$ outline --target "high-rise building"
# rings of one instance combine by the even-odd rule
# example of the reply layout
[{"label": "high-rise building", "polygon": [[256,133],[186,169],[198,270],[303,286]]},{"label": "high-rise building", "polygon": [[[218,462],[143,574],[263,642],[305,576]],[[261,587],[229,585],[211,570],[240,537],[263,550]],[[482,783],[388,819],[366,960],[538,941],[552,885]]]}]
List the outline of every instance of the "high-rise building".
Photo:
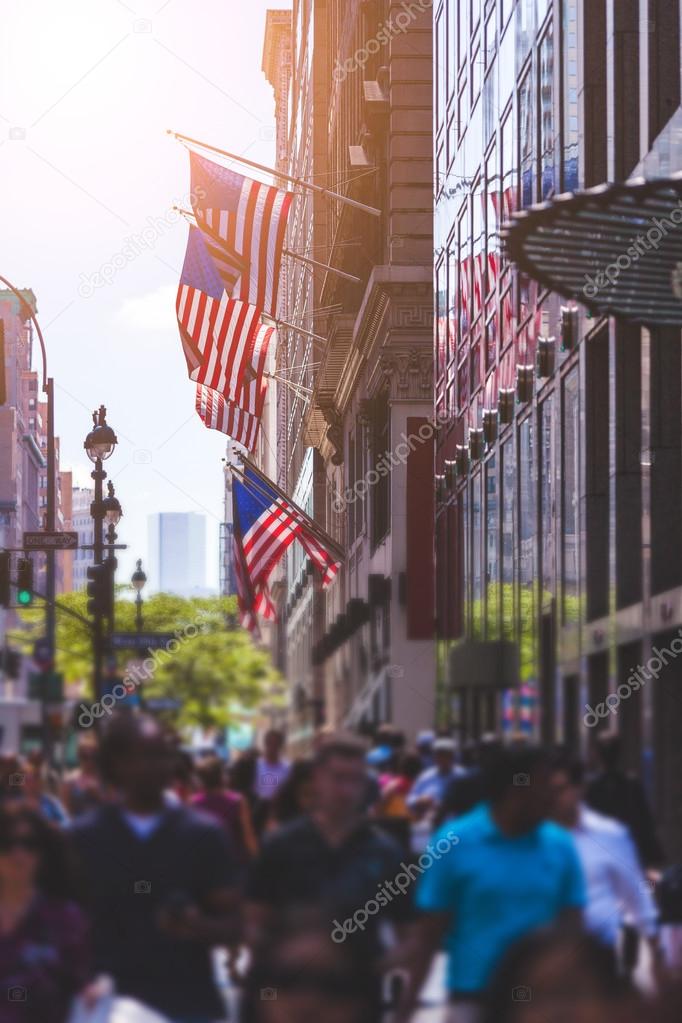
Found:
[{"label": "high-rise building", "polygon": [[[622,735],[625,765],[640,772],[651,792],[671,857],[679,856],[682,831],[681,661],[669,655],[682,621],[682,385],[679,300],[675,301],[675,260],[668,242],[646,262],[638,238],[676,206],[680,188],[665,181],[682,170],[678,142],[680,117],[680,5],[678,0],[505,0],[470,2],[435,3],[435,219],[437,478],[437,577],[438,663],[445,700],[443,719],[469,737],[493,728],[563,743],[587,754],[597,733],[606,728]],[[518,209],[530,211],[508,235],[509,249],[501,247],[500,227]],[[656,677],[647,668],[658,657]]]},{"label": "high-rise building", "polygon": [[94,524],[91,512],[91,508],[94,498],[94,488],[86,487],[74,487],[72,493],[72,529],[78,533],[79,541],[79,547],[73,554],[72,586],[74,590],[81,590],[85,588],[87,583],[87,570],[94,562],[94,552],[83,548],[91,546],[94,542]]},{"label": "high-rise building", "polygon": [[203,515],[192,512],[163,512],[148,516],[149,531],[148,574],[151,591],[169,593],[185,597],[199,597],[208,595],[206,576],[206,521]]}]

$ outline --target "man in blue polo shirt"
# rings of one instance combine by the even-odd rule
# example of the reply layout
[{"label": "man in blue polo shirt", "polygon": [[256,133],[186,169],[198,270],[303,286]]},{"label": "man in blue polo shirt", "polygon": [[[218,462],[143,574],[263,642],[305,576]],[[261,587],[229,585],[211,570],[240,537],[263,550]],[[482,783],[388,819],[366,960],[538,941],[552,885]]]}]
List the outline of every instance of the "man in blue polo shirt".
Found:
[{"label": "man in blue polo shirt", "polygon": [[446,823],[433,840],[436,847],[447,831],[455,831],[458,841],[421,876],[416,901],[424,915],[409,956],[412,976],[399,1019],[407,1021],[433,956],[444,940],[448,954],[448,986],[452,1008],[451,1023],[472,1023],[479,1018],[479,1004],[500,961],[516,941],[538,928],[561,922],[579,925],[585,898],[583,874],[570,833],[546,819],[551,796],[548,758],[543,750],[527,747],[504,749],[491,770],[488,789],[490,801],[478,804],[470,813]]}]

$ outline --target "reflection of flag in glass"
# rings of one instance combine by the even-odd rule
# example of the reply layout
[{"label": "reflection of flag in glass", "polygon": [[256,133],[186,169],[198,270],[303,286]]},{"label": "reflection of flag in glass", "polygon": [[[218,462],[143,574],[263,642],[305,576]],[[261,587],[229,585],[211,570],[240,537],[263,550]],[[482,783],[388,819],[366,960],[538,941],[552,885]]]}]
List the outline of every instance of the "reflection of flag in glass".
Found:
[{"label": "reflection of flag in glass", "polygon": [[191,151],[191,201],[196,220],[228,295],[253,305],[270,317],[276,317],[278,292],[285,233],[293,193],[253,180]]},{"label": "reflection of flag in glass", "polygon": [[268,589],[268,579],[283,555],[294,540],[298,540],[323,577],[323,585],[329,585],[337,573],[340,563],[332,541],[324,542],[321,532],[303,512],[289,501],[274,484],[251,466],[246,465],[243,478],[235,474],[233,485],[235,563],[239,603],[243,625],[253,631],[257,626],[257,613],[270,617],[275,615]]},{"label": "reflection of flag in glass", "polygon": [[190,378],[217,391],[227,398],[241,404],[245,387],[251,378],[262,374],[264,367],[259,360],[254,361],[259,333],[263,327],[258,309],[244,302],[228,298],[198,230],[191,226],[176,303],[179,327]]}]

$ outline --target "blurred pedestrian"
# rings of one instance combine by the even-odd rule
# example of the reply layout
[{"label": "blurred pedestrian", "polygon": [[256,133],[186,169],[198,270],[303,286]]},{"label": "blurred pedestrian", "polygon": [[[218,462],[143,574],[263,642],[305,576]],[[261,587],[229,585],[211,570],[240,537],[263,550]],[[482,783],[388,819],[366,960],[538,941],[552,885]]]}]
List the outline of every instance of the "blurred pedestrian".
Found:
[{"label": "blurred pedestrian", "polygon": [[412,786],[407,802],[410,809],[419,818],[425,814],[437,812],[442,803],[449,784],[455,778],[464,776],[467,772],[455,763],[456,746],[453,739],[442,737],[435,740],[433,747],[434,766],[421,772]]},{"label": "blurred pedestrian", "polygon": [[73,817],[77,817],[101,805],[104,800],[103,786],[97,763],[97,741],[95,735],[83,735],[78,739],[77,752],[78,767],[66,774],[61,791],[61,799],[68,813]]},{"label": "blurred pedestrian", "polygon": [[586,803],[599,813],[619,821],[626,826],[635,844],[643,868],[659,868],[665,863],[665,856],[657,832],[656,826],[643,785],[635,775],[622,769],[622,746],[619,736],[610,733],[598,736],[594,750],[599,768],[587,785],[585,796]]},{"label": "blurred pedestrian", "polygon": [[468,744],[466,751],[466,772],[455,777],[448,784],[436,821],[438,826],[447,820],[454,819],[468,812],[487,798],[487,783],[490,770],[502,748],[501,738],[493,733],[485,733],[475,744]]},{"label": "blurred pedestrian", "polygon": [[523,939],[511,947],[494,976],[482,1006],[483,1023],[598,1023],[636,1023],[643,1018],[651,1019],[651,1007],[617,972],[613,958],[608,949],[594,936],[569,934],[560,929],[542,929]]},{"label": "blurred pedestrian", "polygon": [[17,802],[0,805],[0,1023],[65,1023],[72,999],[89,979],[88,929],[85,917],[74,901],[74,881],[63,836],[45,820],[37,810]]},{"label": "blurred pedestrian", "polygon": [[241,1023],[371,1023],[378,1023],[374,994],[375,981],[365,960],[353,954],[352,946],[333,944],[328,931],[305,930],[271,934],[247,977]]},{"label": "blurred pedestrian", "polygon": [[205,758],[198,763],[196,772],[199,783],[199,791],[190,797],[189,805],[215,819],[226,832],[232,848],[239,862],[245,865],[257,851],[257,843],[248,803],[241,793],[235,792],[227,786],[224,762],[217,756],[213,755]]},{"label": "blurred pedestrian", "polygon": [[289,773],[272,803],[266,829],[272,831],[310,812],[312,808],[314,798],[313,785],[313,762],[309,759],[300,759],[293,762]]},{"label": "blurred pedestrian", "polygon": [[566,831],[547,819],[551,795],[548,756],[540,748],[524,747],[502,751],[489,777],[490,800],[438,830],[431,843],[438,854],[420,879],[415,902],[423,912],[414,944],[401,951],[410,968],[411,976],[399,1018],[407,1021],[433,956],[445,938],[449,962],[447,983],[454,1021],[478,1020],[481,1000],[497,966],[513,943],[535,929],[560,920],[577,925],[586,899],[583,875],[572,839]]},{"label": "blurred pedestrian", "polygon": [[270,729],[265,734],[263,740],[263,756],[259,757],[256,764],[255,791],[258,798],[264,801],[270,801],[275,797],[280,787],[287,778],[290,768],[289,762],[282,755],[284,747],[284,735],[279,729]]},{"label": "blurred pedestrian", "polygon": [[[400,927],[414,918],[408,889],[412,879],[405,871],[399,846],[367,819],[361,810],[366,786],[364,746],[352,737],[329,737],[316,753],[314,767],[314,802],[310,815],[296,819],[268,837],[255,864],[248,888],[247,927],[258,960],[260,946],[276,928],[299,930],[312,926],[327,932],[336,944],[351,943],[376,972],[373,998],[378,1016],[381,991],[379,964],[383,951],[381,934],[383,922],[391,921]],[[392,885],[397,877],[404,881],[401,888]]]},{"label": "blurred pedestrian", "polygon": [[423,730],[418,733],[416,741],[416,749],[421,762],[422,772],[434,766],[433,750],[433,746],[435,739],[435,733],[431,730]]},{"label": "blurred pedestrian", "polygon": [[46,790],[45,776],[40,772],[39,768],[27,763],[25,774],[24,789],[24,797],[26,801],[37,809],[48,822],[64,827],[69,823],[69,816],[60,800]]},{"label": "blurred pedestrian", "polygon": [[235,881],[238,869],[222,828],[184,805],[169,807],[164,796],[176,763],[168,737],[151,717],[127,715],[112,719],[101,739],[100,762],[103,777],[119,794],[119,803],[101,807],[75,823],[72,831],[93,924],[95,969],[114,977],[118,992],[168,1016],[175,1023],[210,1023],[224,1015],[224,1007],[214,986],[210,947],[235,942],[237,934]]},{"label": "blurred pedestrian", "polygon": [[552,797],[552,817],[570,832],[574,840],[586,880],[587,898],[585,921],[586,928],[606,945],[615,957],[621,927],[626,913],[636,928],[648,941],[653,962],[660,968],[661,956],[658,935],[658,912],[650,890],[651,886],[643,874],[631,836],[624,825],[589,808],[584,802],[584,770],[580,760],[564,753],[558,753],[553,760],[551,779]]}]

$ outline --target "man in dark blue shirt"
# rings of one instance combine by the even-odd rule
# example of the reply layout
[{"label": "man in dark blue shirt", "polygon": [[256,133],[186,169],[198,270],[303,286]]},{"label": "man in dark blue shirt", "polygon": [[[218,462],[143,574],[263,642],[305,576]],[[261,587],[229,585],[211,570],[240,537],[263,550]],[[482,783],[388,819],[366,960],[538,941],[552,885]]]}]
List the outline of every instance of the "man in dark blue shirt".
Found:
[{"label": "man in dark blue shirt", "polygon": [[224,1016],[224,1007],[214,986],[210,948],[234,939],[236,932],[234,880],[237,874],[234,861],[221,828],[184,806],[167,807],[163,794],[173,767],[173,749],[157,723],[149,718],[128,716],[113,720],[102,740],[100,755],[103,777],[120,792],[120,802],[99,808],[73,825],[71,834],[85,884],[86,903],[92,917],[95,969],[113,976],[118,993],[135,998],[178,1023],[208,1023]]}]

